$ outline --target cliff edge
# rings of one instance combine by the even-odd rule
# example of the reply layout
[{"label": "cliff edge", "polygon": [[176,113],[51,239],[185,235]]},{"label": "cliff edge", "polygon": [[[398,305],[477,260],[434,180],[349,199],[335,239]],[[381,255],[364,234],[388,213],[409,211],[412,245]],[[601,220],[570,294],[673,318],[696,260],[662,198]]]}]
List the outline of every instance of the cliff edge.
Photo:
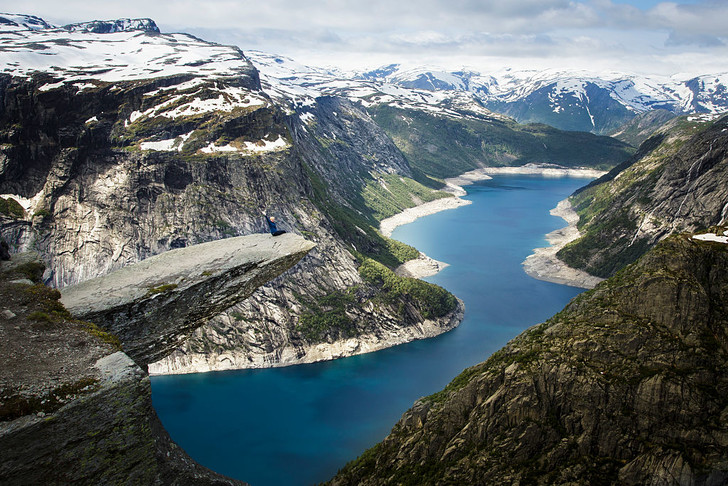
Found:
[{"label": "cliff edge", "polygon": [[62,289],[61,303],[76,317],[93,322],[118,336],[126,353],[138,364],[143,367],[168,355],[188,337],[190,333],[220,313],[247,298],[259,287],[292,267],[316,245],[294,234],[288,233],[276,237],[266,234],[257,234],[220,240],[168,251],[102,276]]},{"label": "cliff edge", "polygon": [[709,236],[676,235],[666,239],[632,265],[572,301],[560,314],[520,335],[486,361],[463,372],[442,391],[416,402],[385,440],[345,467],[331,484],[379,485],[384,484],[671,484],[722,485],[728,481],[728,288],[728,244],[722,227]]},{"label": "cliff edge", "polygon": [[[207,243],[165,253],[88,282],[59,291],[41,284],[44,267],[33,254],[15,255],[0,268],[0,484],[183,484],[224,485],[245,483],[227,478],[198,465],[168,437],[152,406],[150,379],[144,367],[148,356],[162,356],[206,319],[250,295],[256,288],[292,267],[315,245],[298,236],[289,234],[281,236],[255,235]],[[106,330],[78,316],[95,318]],[[121,350],[128,346],[131,357]],[[121,339],[107,331],[119,332]]]}]

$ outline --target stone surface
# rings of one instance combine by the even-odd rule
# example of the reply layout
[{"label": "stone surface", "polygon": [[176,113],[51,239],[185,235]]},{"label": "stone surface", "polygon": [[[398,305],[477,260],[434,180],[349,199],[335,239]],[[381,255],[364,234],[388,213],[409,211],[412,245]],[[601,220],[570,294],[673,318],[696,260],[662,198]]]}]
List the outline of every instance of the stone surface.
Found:
[{"label": "stone surface", "polygon": [[382,485],[415,483],[424,485],[445,484],[615,484],[624,485],[663,484],[723,485],[728,481],[728,317],[728,246],[722,243],[697,241],[679,234],[664,241],[631,266],[577,298],[552,319],[521,334],[485,362],[466,370],[442,391],[418,401],[401,419],[387,438],[342,470],[330,484]]},{"label": "stone surface", "polygon": [[266,233],[226,239],[168,251],[106,275],[63,289],[61,301],[74,316],[96,323],[119,337],[126,352],[141,366],[165,357],[198,327],[224,310],[250,296],[258,287],[289,269],[311,250],[315,245],[296,235],[289,233],[276,237]]},{"label": "stone surface", "polygon": [[[0,319],[0,485],[54,484],[141,484],[158,485],[179,484],[226,485],[243,483],[223,477],[198,465],[173,443],[159,421],[152,406],[150,382],[147,373],[118,348],[118,341],[91,324],[73,319],[58,301],[61,293],[38,282],[42,274],[42,265],[29,255],[20,254],[0,264],[0,299],[15,315],[12,320]],[[34,276],[35,284],[9,282],[23,272]]]},{"label": "stone surface", "polygon": [[571,196],[571,202],[580,217],[578,225],[583,236],[559,251],[557,256],[569,265],[599,277],[608,277],[627,264],[632,262],[659,241],[676,232],[694,232],[728,222],[728,116],[713,122],[707,122],[689,117],[679,117],[667,123],[642,145],[636,155],[603,177]]},{"label": "stone surface", "polygon": [[227,485],[244,483],[220,476],[196,464],[177,446],[171,441],[161,425],[152,406],[150,381],[146,373],[121,351],[99,358],[92,370],[97,381],[94,391],[78,397],[56,412],[26,416],[13,421],[0,423],[0,482],[10,485],[31,484],[142,484],[155,485],[180,484]]}]

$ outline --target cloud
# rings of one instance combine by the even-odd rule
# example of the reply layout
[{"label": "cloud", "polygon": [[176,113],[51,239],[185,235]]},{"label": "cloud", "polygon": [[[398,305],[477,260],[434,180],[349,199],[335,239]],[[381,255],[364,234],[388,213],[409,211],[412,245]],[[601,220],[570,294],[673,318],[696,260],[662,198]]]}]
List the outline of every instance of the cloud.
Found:
[{"label": "cloud", "polygon": [[[151,17],[165,32],[190,32],[204,39],[287,55],[305,63],[313,59],[330,59],[332,64],[382,58],[397,62],[409,59],[440,59],[451,62],[462,59],[484,62],[486,57],[527,62],[549,62],[554,65],[568,61],[614,66],[615,71],[626,64],[645,68],[673,69],[670,60],[700,59],[713,58],[714,70],[728,70],[728,32],[724,19],[728,18],[728,1],[686,0],[654,2],[653,6],[644,8],[642,0],[421,0],[415,2],[376,0],[355,3],[348,0],[267,0],[263,1],[207,0],[178,0],[107,2],[31,0],[22,5],[27,12],[57,23],[126,17]],[[17,1],[0,0],[0,10],[17,11]]]},{"label": "cloud", "polygon": [[675,32],[671,32],[665,43],[668,46],[694,46],[708,48],[712,47],[725,46],[726,44],[721,38],[714,36],[702,34],[686,34]]}]

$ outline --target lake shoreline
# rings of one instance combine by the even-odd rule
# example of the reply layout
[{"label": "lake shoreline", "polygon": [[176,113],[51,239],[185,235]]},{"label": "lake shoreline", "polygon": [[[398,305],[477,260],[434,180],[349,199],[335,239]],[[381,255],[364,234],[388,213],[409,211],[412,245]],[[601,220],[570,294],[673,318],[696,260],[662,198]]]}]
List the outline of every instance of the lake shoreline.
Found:
[{"label": "lake shoreline", "polygon": [[[380,222],[380,232],[389,238],[397,227],[411,223],[422,217],[470,204],[472,202],[461,198],[468,193],[463,187],[481,181],[491,179],[493,175],[539,175],[545,177],[580,177],[592,179],[599,177],[606,172],[585,168],[567,168],[550,165],[529,164],[518,167],[485,167],[469,171],[458,176],[446,179],[444,191],[453,195],[406,209]],[[569,225],[546,235],[550,247],[534,249],[534,253],[523,262],[525,272],[533,278],[581,288],[592,288],[601,280],[584,272],[570,267],[556,257],[556,252],[568,243],[579,237],[578,230],[571,214],[568,209],[558,206],[551,211],[553,215],[563,217]],[[447,263],[435,260],[420,252],[419,257],[401,264],[395,271],[398,275],[416,278],[423,278],[435,275],[448,266]]]},{"label": "lake shoreline", "polygon": [[550,211],[551,215],[560,217],[567,222],[567,226],[548,233],[545,237],[550,246],[536,249],[522,263],[525,272],[533,278],[559,284],[586,289],[593,288],[604,279],[591,275],[584,271],[572,268],[557,257],[556,253],[569,243],[579,238],[581,234],[576,226],[579,218],[573,209],[568,199],[564,199],[554,208]]}]

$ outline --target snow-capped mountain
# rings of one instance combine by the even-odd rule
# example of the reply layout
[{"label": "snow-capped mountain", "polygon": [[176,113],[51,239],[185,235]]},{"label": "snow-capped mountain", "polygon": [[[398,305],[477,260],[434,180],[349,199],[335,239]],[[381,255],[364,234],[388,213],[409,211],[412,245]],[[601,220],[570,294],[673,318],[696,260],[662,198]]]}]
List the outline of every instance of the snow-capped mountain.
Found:
[{"label": "snow-capped mountain", "polygon": [[150,19],[120,19],[109,21],[94,21],[71,24],[61,27],[65,30],[72,32],[101,33],[110,33],[134,30],[138,30],[159,33],[160,31],[155,22]]},{"label": "snow-capped mountain", "polygon": [[111,21],[94,21],[60,27],[52,26],[41,19],[29,16],[0,14],[0,26],[8,27],[0,30],[0,38],[3,48],[0,52],[0,73],[27,78],[35,73],[46,73],[52,77],[54,82],[44,86],[46,90],[69,83],[93,80],[104,82],[128,81],[179,75],[202,76],[258,76],[239,48],[208,43],[188,34],[159,34],[159,30],[153,21],[148,19],[126,19]]},{"label": "snow-capped mountain", "polygon": [[485,74],[471,70],[447,71],[431,67],[406,67],[395,63],[372,71],[354,73],[303,66],[288,58],[252,51],[247,55],[259,69],[267,90],[299,96],[337,95],[360,101],[364,104],[389,104],[401,108],[413,108],[457,116],[466,112],[483,116],[506,115],[524,123],[544,123],[561,129],[587,131],[603,134],[616,130],[639,114],[656,109],[667,110],[675,114],[698,113],[723,113],[728,111],[728,73],[695,77],[679,77],[640,76],[614,72],[597,73],[585,71],[544,70],[540,71],[516,71],[507,69]]},{"label": "snow-capped mountain", "polygon": [[0,31],[27,30],[34,30],[45,29],[55,27],[38,17],[27,15],[18,14],[0,13]]},{"label": "snow-capped mountain", "polygon": [[[602,134],[612,132],[642,113],[655,109],[664,109],[676,114],[693,113],[723,113],[728,111],[728,73],[697,76],[642,76],[612,72],[597,73],[584,71],[546,70],[519,71],[505,68],[495,72],[482,73],[472,70],[449,71],[437,68],[394,64],[363,72],[350,72],[306,66],[285,57],[249,50],[247,56],[259,70],[263,87],[269,96],[285,100],[291,107],[310,105],[319,96],[343,96],[368,106],[372,104],[387,104],[401,108],[412,108],[452,116],[495,116],[502,114],[524,123],[544,123],[561,129],[587,131]],[[129,19],[87,22],[60,27],[51,25],[38,17],[0,13],[0,72],[18,76],[28,76],[35,72],[50,73],[54,79],[45,89],[71,82],[83,83],[90,79],[109,82],[188,74],[195,76],[256,76],[239,48],[208,43],[186,34],[160,34],[155,22],[148,19]]]},{"label": "snow-capped mountain", "polygon": [[654,109],[665,109],[677,114],[690,113],[723,113],[728,111],[728,73],[712,74],[695,77],[679,76],[667,77],[631,75],[613,72],[597,73],[582,71],[545,70],[541,71],[516,71],[508,69],[486,74],[466,70],[453,72],[421,67],[410,68],[400,65],[390,65],[379,69],[359,74],[359,78],[370,82],[389,83],[398,86],[423,90],[473,93],[491,110],[509,115],[522,122],[541,122],[565,129],[590,131],[603,133],[616,128],[640,113]]}]

